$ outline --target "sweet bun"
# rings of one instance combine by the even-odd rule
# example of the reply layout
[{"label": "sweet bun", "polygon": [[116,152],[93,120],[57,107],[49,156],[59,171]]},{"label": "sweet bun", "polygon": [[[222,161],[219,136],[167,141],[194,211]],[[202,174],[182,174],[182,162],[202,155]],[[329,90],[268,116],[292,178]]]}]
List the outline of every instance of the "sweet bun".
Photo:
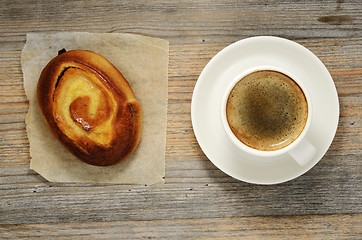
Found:
[{"label": "sweet bun", "polygon": [[80,50],[73,50],[60,54],[50,61],[43,70],[39,79],[37,87],[37,100],[42,114],[51,132],[68,150],[85,163],[98,166],[108,166],[116,164],[125,159],[135,150],[140,140],[142,124],[142,113],[141,104],[137,101],[129,84],[120,72],[106,59],[102,56],[90,51]]}]

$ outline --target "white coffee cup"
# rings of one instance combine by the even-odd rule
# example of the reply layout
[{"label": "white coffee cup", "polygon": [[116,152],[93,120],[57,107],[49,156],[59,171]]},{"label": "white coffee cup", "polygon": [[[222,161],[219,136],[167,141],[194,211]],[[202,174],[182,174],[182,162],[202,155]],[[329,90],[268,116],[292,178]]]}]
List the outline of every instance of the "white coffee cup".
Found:
[{"label": "white coffee cup", "polygon": [[[304,85],[301,79],[300,79],[292,73],[286,70],[276,66],[268,66],[264,65],[262,66],[254,67],[240,73],[233,79],[228,87],[225,92],[221,102],[221,118],[223,127],[227,135],[233,144],[241,151],[243,151],[255,156],[263,158],[274,157],[280,156],[284,154],[289,154],[298,164],[302,166],[312,159],[316,153],[316,149],[314,145],[306,138],[311,122],[313,111],[310,96],[307,89]],[[286,146],[280,149],[267,151],[255,149],[246,145],[235,136],[230,127],[227,119],[226,112],[226,107],[230,92],[238,82],[246,76],[254,72],[263,70],[270,70],[279,72],[284,74],[288,76],[296,82],[302,90],[305,96],[307,102],[308,110],[308,115],[306,123],[301,133],[293,142]]]}]

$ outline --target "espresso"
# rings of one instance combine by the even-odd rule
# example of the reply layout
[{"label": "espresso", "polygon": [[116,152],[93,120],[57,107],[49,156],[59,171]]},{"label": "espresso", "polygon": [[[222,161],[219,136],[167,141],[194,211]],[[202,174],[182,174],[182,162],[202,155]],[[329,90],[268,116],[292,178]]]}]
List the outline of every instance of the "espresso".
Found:
[{"label": "espresso", "polygon": [[308,117],[308,106],[306,98],[302,90],[296,82],[285,74],[276,71],[268,70],[263,70],[251,73],[240,80],[231,91],[228,98],[226,108],[226,114],[228,123],[233,133],[239,140],[248,146],[257,150],[270,151],[277,150],[285,147],[290,144],[300,135],[304,128]]}]

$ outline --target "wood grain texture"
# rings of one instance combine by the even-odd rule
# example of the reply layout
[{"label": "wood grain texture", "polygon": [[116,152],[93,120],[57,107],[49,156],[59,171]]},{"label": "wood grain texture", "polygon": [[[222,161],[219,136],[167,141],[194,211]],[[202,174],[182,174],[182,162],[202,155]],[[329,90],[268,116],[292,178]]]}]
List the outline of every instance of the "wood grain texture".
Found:
[{"label": "wood grain texture", "polygon": [[[284,239],[359,239],[362,233],[360,226],[362,222],[362,214],[338,216],[340,215],[315,216],[271,217],[231,218],[197,219],[191,219],[159,221],[136,221],[94,222],[79,224],[66,223],[48,224],[10,225],[0,226],[2,233],[2,238],[7,239],[15,236],[19,239],[47,239],[51,238],[64,239],[74,238],[75,239],[186,239]],[[68,231],[71,234],[65,236]],[[91,237],[89,232],[92,232]]]},{"label": "wood grain texture", "polygon": [[[356,239],[361,236],[362,190],[362,149],[361,109],[362,79],[362,7],[359,1],[220,1],[160,1],[30,1],[0,1],[0,227],[6,238],[68,237],[79,238],[213,238],[279,239],[286,234],[291,239]],[[26,39],[26,32],[57,32],[61,31],[118,32],[128,32],[167,39],[170,43],[169,94],[166,157],[166,184],[158,186],[50,183],[29,169],[29,146],[24,122],[28,104],[24,91],[20,60],[20,55]],[[340,106],[340,120],[336,136],[326,155],[311,171],[292,181],[272,186],[253,185],[237,181],[221,172],[205,157],[196,140],[192,128],[190,113],[192,92],[198,77],[203,68],[216,53],[231,43],[244,38],[258,35],[275,35],[293,40],[307,47],[321,59],[331,73],[338,91]]]}]

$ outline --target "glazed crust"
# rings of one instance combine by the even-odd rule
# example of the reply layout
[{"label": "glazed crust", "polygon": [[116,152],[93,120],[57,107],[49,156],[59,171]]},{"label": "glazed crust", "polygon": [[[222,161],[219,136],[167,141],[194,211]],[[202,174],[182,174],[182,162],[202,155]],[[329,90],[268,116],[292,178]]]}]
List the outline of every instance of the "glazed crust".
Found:
[{"label": "glazed crust", "polygon": [[137,101],[129,84],[120,72],[105,58],[91,51],[79,50],[73,50],[61,54],[50,61],[41,73],[37,87],[37,100],[42,114],[51,132],[68,150],[85,163],[98,166],[108,166],[116,164],[128,157],[136,148],[140,140],[142,125],[142,113],[141,104]]}]

